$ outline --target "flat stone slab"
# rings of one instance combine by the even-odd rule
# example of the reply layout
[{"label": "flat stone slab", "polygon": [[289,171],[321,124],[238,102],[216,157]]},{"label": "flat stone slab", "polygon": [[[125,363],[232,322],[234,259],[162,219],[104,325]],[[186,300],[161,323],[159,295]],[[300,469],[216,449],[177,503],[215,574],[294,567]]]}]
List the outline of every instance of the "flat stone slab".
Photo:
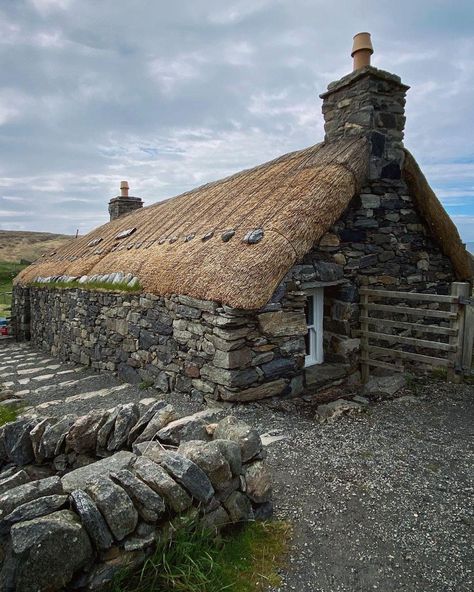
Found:
[{"label": "flat stone slab", "polygon": [[120,451],[110,457],[102,459],[83,467],[76,469],[65,475],[61,479],[64,491],[70,492],[76,489],[80,489],[88,482],[100,477],[108,477],[110,473],[119,471],[123,469],[128,468],[132,465],[136,457],[133,453],[126,451]]}]

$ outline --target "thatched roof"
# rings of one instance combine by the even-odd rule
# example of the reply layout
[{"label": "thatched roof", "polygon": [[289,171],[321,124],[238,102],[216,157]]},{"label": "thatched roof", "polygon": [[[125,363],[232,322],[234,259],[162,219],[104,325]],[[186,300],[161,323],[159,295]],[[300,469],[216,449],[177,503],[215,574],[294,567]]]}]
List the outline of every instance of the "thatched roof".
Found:
[{"label": "thatched roof", "polygon": [[[316,146],[285,155],[273,161],[123,216],[96,229],[27,268],[18,276],[17,281],[27,283],[39,276],[67,275],[72,276],[103,274],[120,271],[137,276],[145,292],[162,295],[181,294],[222,302],[238,308],[250,309],[259,308],[267,303],[281,280],[295,262],[301,259],[342,214],[365,180],[368,164],[368,143],[366,139],[346,139]],[[407,177],[423,215],[451,259],[460,278],[467,278],[466,258],[456,229],[432,192],[412,157],[407,154]],[[258,229],[263,230],[264,236],[258,243],[250,244],[244,240],[248,233]],[[226,243],[222,237],[230,229],[236,232]]]},{"label": "thatched roof", "polygon": [[453,265],[458,280],[467,280],[471,281],[474,275],[473,259],[463,244],[456,227],[433,191],[411,153],[405,150],[404,173],[404,178],[408,186],[410,194],[414,200],[421,215],[430,230],[431,235],[445,255],[449,257]]},{"label": "thatched roof", "polygon": [[[138,277],[145,292],[163,295],[175,293],[223,302],[238,308],[257,308],[267,303],[278,284],[294,263],[310,250],[312,246],[341,215],[358,189],[365,176],[368,162],[368,148],[366,139],[352,139],[329,144],[321,144],[285,155],[273,161],[123,216],[98,228],[24,270],[17,278],[22,283],[31,281],[40,276],[67,275],[75,276],[110,273],[116,271],[130,272]],[[249,244],[243,240],[247,232],[263,228],[264,236],[260,242]],[[221,235],[232,228],[236,234],[227,242],[222,241]],[[119,233],[136,227],[130,236],[120,239],[116,238]],[[212,238],[204,240],[211,232]]]}]

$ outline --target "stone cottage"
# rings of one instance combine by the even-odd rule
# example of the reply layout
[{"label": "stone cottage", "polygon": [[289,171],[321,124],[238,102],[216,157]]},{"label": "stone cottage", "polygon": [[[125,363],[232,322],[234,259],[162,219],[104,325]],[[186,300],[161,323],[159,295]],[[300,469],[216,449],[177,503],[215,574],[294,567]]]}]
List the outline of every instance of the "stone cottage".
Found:
[{"label": "stone cottage", "polygon": [[30,339],[34,344],[62,358],[113,371],[131,382],[149,381],[165,392],[176,391],[229,401],[248,401],[274,396],[294,395],[357,369],[359,361],[359,287],[368,285],[396,290],[447,293],[451,281],[472,279],[471,261],[455,227],[428,184],[411,154],[403,147],[405,94],[409,88],[395,75],[370,66],[370,35],[358,34],[353,47],[354,71],[328,87],[322,98],[326,134],[323,142],[145,208],[139,198],[129,198],[127,183],[110,204],[111,221],[32,264],[17,277],[14,296],[14,320],[17,339]]}]

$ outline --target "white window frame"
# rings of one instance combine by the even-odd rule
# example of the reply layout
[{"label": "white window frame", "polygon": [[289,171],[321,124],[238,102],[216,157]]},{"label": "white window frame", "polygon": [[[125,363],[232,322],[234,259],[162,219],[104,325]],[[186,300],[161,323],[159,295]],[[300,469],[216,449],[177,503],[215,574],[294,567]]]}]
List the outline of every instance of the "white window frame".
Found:
[{"label": "white window frame", "polygon": [[305,367],[307,367],[323,363],[324,359],[323,346],[323,325],[324,303],[324,288],[315,288],[306,291],[307,296],[313,296],[313,324],[308,324],[309,354],[305,356]]}]

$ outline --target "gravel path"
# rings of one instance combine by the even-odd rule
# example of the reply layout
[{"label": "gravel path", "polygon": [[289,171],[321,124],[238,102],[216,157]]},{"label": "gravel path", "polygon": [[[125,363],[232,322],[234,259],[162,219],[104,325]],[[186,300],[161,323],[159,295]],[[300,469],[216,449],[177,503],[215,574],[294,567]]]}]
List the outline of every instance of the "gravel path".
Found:
[{"label": "gravel path", "polygon": [[[279,590],[295,590],[299,592],[363,592],[375,590],[386,592],[471,592],[474,588],[474,440],[473,436],[474,386],[421,381],[413,384],[400,398],[371,405],[366,412],[354,417],[344,416],[333,423],[321,424],[314,420],[315,403],[301,401],[290,403],[280,410],[264,405],[235,406],[231,411],[258,429],[267,441],[274,440],[268,447],[268,461],[273,471],[276,517],[292,521],[294,533],[288,565],[282,573],[283,583]],[[82,413],[92,408],[109,407],[121,402],[156,396],[156,392],[124,384],[112,375],[98,375],[70,364],[60,363],[26,346],[0,341],[0,381],[23,395],[26,405],[45,406],[43,413],[58,415],[67,412]],[[180,413],[193,412],[202,406],[181,396],[172,402]],[[19,373],[32,368],[37,370],[30,373]]]}]

